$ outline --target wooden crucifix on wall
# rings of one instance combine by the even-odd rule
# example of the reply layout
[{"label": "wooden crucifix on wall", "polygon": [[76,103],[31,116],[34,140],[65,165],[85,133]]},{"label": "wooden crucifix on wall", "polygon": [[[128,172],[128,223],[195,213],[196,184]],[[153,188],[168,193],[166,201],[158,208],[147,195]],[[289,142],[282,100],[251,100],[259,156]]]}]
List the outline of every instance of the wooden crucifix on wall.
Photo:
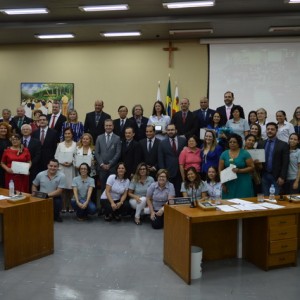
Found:
[{"label": "wooden crucifix on wall", "polygon": [[173,51],[177,51],[179,49],[177,48],[172,46],[172,42],[170,40],[169,42],[169,46],[162,49],[165,51],[168,51],[169,53],[169,68],[173,67],[172,66],[173,56]]}]

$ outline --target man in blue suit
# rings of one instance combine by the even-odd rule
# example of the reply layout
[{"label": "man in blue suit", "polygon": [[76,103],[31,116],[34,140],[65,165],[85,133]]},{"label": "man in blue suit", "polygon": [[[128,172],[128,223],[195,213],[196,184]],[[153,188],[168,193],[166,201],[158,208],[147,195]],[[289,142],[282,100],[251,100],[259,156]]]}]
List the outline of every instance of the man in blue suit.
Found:
[{"label": "man in blue suit", "polygon": [[186,144],[186,139],[177,135],[177,131],[174,124],[169,124],[166,129],[167,133],[167,137],[160,142],[158,150],[158,164],[160,169],[167,169],[169,173],[169,181],[174,184],[175,189],[176,197],[180,197],[181,195],[180,191],[181,187],[181,177],[179,167],[179,155],[182,150]]}]

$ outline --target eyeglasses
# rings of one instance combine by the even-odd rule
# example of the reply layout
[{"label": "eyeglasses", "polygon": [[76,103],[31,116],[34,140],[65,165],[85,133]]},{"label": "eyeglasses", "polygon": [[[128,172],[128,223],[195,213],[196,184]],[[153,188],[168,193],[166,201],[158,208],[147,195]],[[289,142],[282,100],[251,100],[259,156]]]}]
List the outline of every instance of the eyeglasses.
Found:
[{"label": "eyeglasses", "polygon": [[20,138],[11,138],[12,141],[16,141],[20,140]]},{"label": "eyeglasses", "polygon": [[141,170],[145,170],[147,169],[143,167],[143,168],[138,169],[141,171]]}]

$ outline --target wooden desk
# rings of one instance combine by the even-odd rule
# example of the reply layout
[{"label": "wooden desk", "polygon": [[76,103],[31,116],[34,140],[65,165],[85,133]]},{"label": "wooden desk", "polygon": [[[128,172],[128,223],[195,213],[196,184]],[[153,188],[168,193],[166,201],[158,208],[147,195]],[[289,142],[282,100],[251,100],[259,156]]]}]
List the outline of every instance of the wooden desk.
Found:
[{"label": "wooden desk", "polygon": [[[24,203],[16,204],[9,203],[7,200],[0,200],[0,214],[2,218],[2,237],[4,257],[4,269],[9,269],[16,266],[54,253],[54,248],[53,210],[53,203],[51,199],[42,199],[31,197],[29,201]],[[0,195],[8,195],[8,190],[0,189]]]},{"label": "wooden desk", "polygon": [[[275,247],[275,251],[279,247],[271,243],[274,242],[270,236],[271,225],[275,226],[272,218],[278,216],[280,225],[281,216],[285,217],[289,215],[294,222],[292,230],[293,231],[294,243],[291,248],[295,247],[296,241],[296,248],[288,260],[282,261],[281,265],[291,263],[296,265],[299,230],[298,215],[300,212],[300,204],[294,204],[286,201],[282,201],[278,204],[286,206],[281,209],[250,211],[225,212],[219,211],[205,211],[198,208],[191,208],[185,205],[177,206],[165,206],[164,214],[164,263],[179,275],[186,283],[190,284],[191,280],[190,276],[191,264],[191,245],[200,246],[203,250],[203,260],[212,260],[237,257],[237,248],[238,224],[240,219],[242,219],[243,229],[243,249],[244,257],[258,266],[266,270],[270,267],[277,265],[274,261],[272,262],[273,253],[270,249]],[[260,248],[255,246],[261,242]],[[254,198],[248,200],[257,201]],[[278,258],[279,264],[280,266],[280,258]]]}]

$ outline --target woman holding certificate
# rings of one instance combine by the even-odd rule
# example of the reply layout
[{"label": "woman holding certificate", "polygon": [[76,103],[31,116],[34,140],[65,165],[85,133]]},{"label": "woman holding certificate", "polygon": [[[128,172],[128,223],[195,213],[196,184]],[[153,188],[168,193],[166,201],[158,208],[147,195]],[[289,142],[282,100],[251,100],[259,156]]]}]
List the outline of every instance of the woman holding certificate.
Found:
[{"label": "woman holding certificate", "polygon": [[[59,168],[65,175],[66,179],[66,183],[65,188],[63,192],[63,207],[62,212],[65,213],[67,209],[71,208],[70,201],[72,194],[72,181],[75,176],[75,168],[73,164],[73,160],[76,149],[76,144],[73,140],[73,130],[70,128],[64,128],[64,141],[58,144],[55,155],[55,157],[59,162]],[[69,212],[73,212],[72,208]]]},{"label": "woman holding certificate", "polygon": [[[238,178],[223,183],[223,189],[222,198],[225,199],[240,198],[253,197],[254,195],[251,174],[254,170],[254,164],[252,158],[247,150],[242,149],[243,143],[241,136],[237,134],[232,134],[229,138],[229,150],[224,151],[221,155],[219,163],[219,172],[223,171],[225,168],[232,167],[232,172],[236,174]],[[224,180],[221,181],[224,182]]]},{"label": "woman holding certificate", "polygon": [[[1,160],[1,166],[5,172],[5,188],[8,188],[10,180],[14,180],[15,190],[18,191],[28,193],[29,191],[29,170],[31,163],[31,157],[28,149],[24,147],[21,143],[21,137],[17,134],[13,134],[11,140],[12,146],[5,149]],[[19,163],[28,163],[26,164],[21,164]]]}]

